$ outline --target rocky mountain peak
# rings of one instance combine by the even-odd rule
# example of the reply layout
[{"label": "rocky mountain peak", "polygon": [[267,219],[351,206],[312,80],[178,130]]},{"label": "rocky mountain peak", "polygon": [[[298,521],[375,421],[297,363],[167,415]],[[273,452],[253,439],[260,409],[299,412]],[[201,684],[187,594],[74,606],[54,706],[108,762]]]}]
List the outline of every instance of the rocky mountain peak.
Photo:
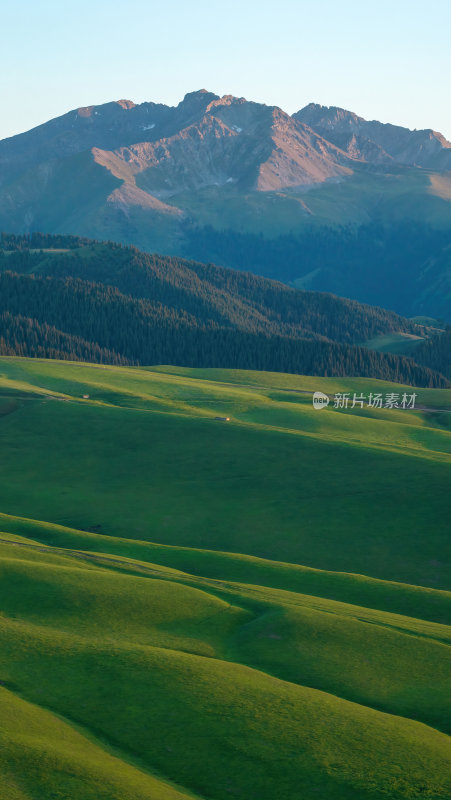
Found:
[{"label": "rocky mountain peak", "polygon": [[185,94],[183,100],[178,104],[177,108],[188,107],[205,107],[212,102],[220,99],[219,96],[205,89],[201,89],[196,91]]},{"label": "rocky mountain peak", "polygon": [[305,124],[354,158],[371,163],[377,163],[393,161],[404,165],[443,170],[451,170],[450,144],[443,136],[429,129],[412,131],[408,128],[374,120],[369,121],[348,110],[333,106],[329,107],[311,103],[294,114],[293,118]]},{"label": "rocky mountain peak", "polygon": [[[241,193],[289,192],[291,198],[307,188],[346,180],[357,170],[368,171],[364,164],[385,173],[396,165],[417,166],[437,171],[451,170],[451,144],[432,130],[416,131],[375,121],[370,122],[343,108],[312,103],[291,116],[280,108],[229,95],[220,96],[204,89],[188,93],[176,107],[147,102],[137,104],[127,99],[75,109],[34,129],[0,143],[0,218],[2,202],[30,226],[40,220],[39,210],[44,203],[52,204],[64,185],[64,192],[71,182],[59,176],[76,175],[76,187],[82,162],[87,187],[93,180],[101,197],[104,192],[106,213],[113,207],[123,213],[126,208],[162,208],[157,203],[208,189],[228,199],[232,192]],[[446,177],[438,190],[448,198],[449,189]],[[27,198],[26,203],[18,200],[17,212],[11,197]],[[91,174],[92,161],[97,167]],[[22,188],[17,194],[18,181]]]},{"label": "rocky mountain peak", "polygon": [[97,107],[93,106],[90,106],[86,107],[79,107],[76,112],[77,116],[83,118],[89,118],[93,115],[94,109]]},{"label": "rocky mountain peak", "polygon": [[117,105],[121,106],[124,110],[129,110],[136,107],[136,105],[133,101],[126,99],[121,99],[116,101]]},{"label": "rocky mountain peak", "polygon": [[333,128],[338,125],[353,130],[357,130],[362,122],[366,121],[353,112],[347,110],[336,106],[324,106],[319,104],[311,103],[293,115],[294,118],[312,127],[319,126],[323,128]]}]

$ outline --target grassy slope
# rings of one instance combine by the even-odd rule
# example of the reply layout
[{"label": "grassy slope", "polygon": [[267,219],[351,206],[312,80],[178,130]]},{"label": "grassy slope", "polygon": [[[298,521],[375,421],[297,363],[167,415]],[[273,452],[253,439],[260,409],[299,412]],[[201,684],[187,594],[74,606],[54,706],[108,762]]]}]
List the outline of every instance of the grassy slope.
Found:
[{"label": "grassy slope", "polygon": [[152,576],[125,574],[70,558],[28,548],[24,542],[3,546],[1,674],[7,687],[94,734],[107,752],[114,746],[128,762],[131,753],[147,770],[169,775],[177,782],[214,797],[228,797],[231,787],[239,798],[296,797],[300,786],[304,797],[327,796],[342,798],[421,796],[421,786],[433,797],[445,797],[447,738],[435,729],[446,729],[446,630],[441,626],[328,602],[321,607],[310,599],[236,586],[188,586],[183,575],[160,574],[155,564]]},{"label": "grassy slope", "polygon": [[[48,396],[23,401],[18,410],[3,417],[2,436],[10,456],[0,464],[0,503],[4,512],[86,529],[94,528],[118,536],[183,546],[233,551],[335,571],[357,572],[378,578],[443,588],[445,584],[445,523],[448,518],[449,432],[440,426],[447,415],[380,411],[364,417],[353,412],[313,411],[309,395],[205,383],[163,373],[35,363],[28,368],[32,382],[74,396],[75,401],[58,401]],[[1,368],[21,380],[21,361],[4,359]],[[420,397],[446,403],[447,393],[427,391]],[[218,414],[231,416],[233,421],[226,426],[211,419]],[[339,387],[339,381],[315,381],[315,386]],[[82,403],[83,393],[89,393],[92,400]]]},{"label": "grassy slope", "polygon": [[10,800],[33,800],[37,798],[82,798],[86,800],[148,800],[155,797],[164,800],[188,800],[195,797],[191,792],[184,792],[132,765],[126,763],[123,758],[108,751],[93,739],[91,733],[87,736],[57,716],[39,706],[25,701],[5,689],[0,687],[0,706],[2,718],[0,768],[2,787],[2,796]]},{"label": "grassy slope", "polygon": [[242,194],[233,189],[209,187],[194,194],[178,195],[172,199],[172,203],[190,214],[201,224],[207,224],[219,229],[230,228],[243,232],[260,233],[267,237],[297,231],[308,225],[333,225],[366,224],[371,218],[389,222],[408,218],[430,223],[436,227],[448,226],[451,219],[451,206],[449,202],[449,180],[447,185],[437,174],[429,171],[397,167],[392,173],[382,174],[356,169],[353,175],[338,182],[330,181],[311,187],[301,187],[293,191],[269,192]]},{"label": "grassy slope", "polygon": [[425,340],[422,337],[399,333],[391,333],[382,335],[372,338],[363,344],[369,348],[381,352],[385,352],[397,354],[408,355],[414,358],[414,352],[419,343]]},{"label": "grassy slope", "polygon": [[[12,359],[0,360],[0,435],[4,457],[0,467],[1,629],[0,679],[8,750],[1,767],[10,798],[176,798],[189,797],[271,799],[447,798],[448,655],[450,594],[446,592],[445,551],[450,435],[439,412],[313,412],[309,390],[389,391],[381,382],[232,372],[218,370],[124,369]],[[421,402],[430,409],[450,406],[449,391],[421,390]],[[221,412],[233,418],[227,425],[210,419]]]}]

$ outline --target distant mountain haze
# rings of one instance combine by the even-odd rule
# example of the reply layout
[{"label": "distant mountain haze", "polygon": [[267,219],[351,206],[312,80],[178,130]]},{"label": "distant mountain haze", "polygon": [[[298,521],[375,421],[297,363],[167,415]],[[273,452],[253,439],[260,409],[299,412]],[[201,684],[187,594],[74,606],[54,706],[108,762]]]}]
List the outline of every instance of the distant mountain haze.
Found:
[{"label": "distant mountain haze", "polygon": [[[18,233],[38,231],[75,234],[133,244],[145,250],[217,261],[226,266],[235,266],[213,246],[205,251],[206,230],[261,237],[272,243],[285,235],[300,239],[321,227],[358,230],[361,226],[379,222],[384,229],[408,222],[423,225],[440,232],[451,230],[451,143],[433,130],[417,131],[365,119],[343,109],[310,104],[291,116],[279,108],[227,95],[222,97],[203,89],[189,94],[175,107],[149,102],[135,105],[130,99],[76,109],[27,132],[0,142],[0,230]],[[421,290],[404,302],[398,290],[390,296],[365,294],[365,259],[351,281],[345,259],[336,264],[332,253],[320,266],[303,257],[307,248],[300,246],[294,271],[287,277],[283,253],[264,274],[310,288],[335,291],[362,301],[383,304],[403,314],[423,313],[448,317],[449,277],[448,238],[441,239],[412,270]],[[257,273],[263,270],[252,258],[248,268]]]}]

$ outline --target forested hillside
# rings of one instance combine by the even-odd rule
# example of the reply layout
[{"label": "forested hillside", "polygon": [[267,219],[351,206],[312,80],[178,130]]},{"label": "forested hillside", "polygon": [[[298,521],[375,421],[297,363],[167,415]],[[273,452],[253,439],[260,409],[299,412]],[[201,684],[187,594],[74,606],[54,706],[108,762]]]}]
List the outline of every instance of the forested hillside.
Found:
[{"label": "forested hillside", "polygon": [[2,312],[0,316],[0,355],[57,359],[122,365],[130,363],[127,359],[107,349],[100,347],[97,343],[88,341],[78,336],[66,333],[45,322],[41,323],[34,319],[20,315],[13,315],[8,312]]},{"label": "forested hillside", "polygon": [[274,333],[305,338],[322,338],[341,342],[358,343],[390,331],[419,333],[419,326],[391,312],[328,294],[298,291],[274,280],[267,280],[256,275],[174,257],[151,255],[112,243],[97,243],[77,238],[36,234],[30,237],[8,237],[4,235],[1,243],[4,255],[0,255],[0,270],[39,274],[54,277],[72,277],[116,286],[122,293],[138,298],[144,298],[195,315],[198,319],[254,332]]},{"label": "forested hillside", "polygon": [[451,379],[451,327],[449,327],[442,333],[434,336],[424,341],[415,349],[415,361],[420,364],[426,364],[433,369],[437,370]]},{"label": "forested hillside", "polygon": [[185,252],[188,257],[203,260],[212,260],[221,265],[246,270],[304,288],[319,291],[331,291],[341,296],[354,298],[360,302],[383,306],[404,315],[430,314],[451,322],[451,285],[450,276],[451,256],[449,228],[439,229],[425,222],[399,221],[395,217],[390,222],[372,221],[358,227],[354,225],[310,227],[295,234],[280,235],[269,240],[261,234],[239,232],[233,229],[219,230],[209,226],[186,226]]},{"label": "forested hillside", "polygon": [[300,291],[253,275],[170,257],[153,256],[109,243],[96,243],[69,237],[34,236],[29,238],[3,236],[0,257],[0,344],[3,353],[88,360],[104,363],[150,364],[167,363],[189,366],[216,366],[329,375],[363,375],[429,386],[447,385],[443,377],[403,356],[373,352],[355,345],[375,336],[393,331],[417,334],[425,329],[393,313],[326,294]]}]

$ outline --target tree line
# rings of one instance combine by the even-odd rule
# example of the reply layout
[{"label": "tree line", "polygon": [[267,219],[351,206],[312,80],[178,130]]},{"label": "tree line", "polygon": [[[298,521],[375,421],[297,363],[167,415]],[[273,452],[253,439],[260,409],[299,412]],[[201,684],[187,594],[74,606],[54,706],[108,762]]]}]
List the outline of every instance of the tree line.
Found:
[{"label": "tree line", "polygon": [[406,357],[372,351],[366,348],[318,339],[305,339],[244,330],[212,320],[202,320],[182,309],[170,308],[157,301],[125,295],[116,287],[69,277],[58,278],[2,271],[0,275],[0,354],[66,358],[102,363],[142,365],[169,364],[197,367],[218,367],[277,371],[315,375],[375,377],[420,386],[446,386],[446,378]]},{"label": "tree line", "polygon": [[195,226],[186,222],[184,230],[184,256],[252,272],[289,283],[309,276],[305,285],[316,290],[325,290],[356,298],[360,301],[393,309],[409,317],[423,312],[436,317],[451,314],[439,289],[435,287],[426,268],[428,264],[435,263],[435,272],[445,270],[449,261],[450,231],[415,221],[384,222],[375,220],[365,225],[323,226],[311,226],[295,234],[285,234],[269,239],[260,234],[243,233],[230,229],[218,230],[210,226]]},{"label": "tree line", "polygon": [[[17,249],[5,253],[0,250],[0,270],[46,275],[54,277],[71,277],[114,286],[125,295],[158,303],[194,316],[200,321],[238,328],[247,332],[286,336],[290,338],[311,338],[351,344],[360,344],[381,334],[392,332],[421,333],[419,326],[395,313],[322,292],[308,292],[296,290],[284,284],[249,273],[186,260],[178,257],[159,256],[143,253],[132,247],[123,247],[110,243],[95,243],[81,240],[78,248],[68,247],[70,252],[55,253],[37,252],[23,246],[25,237],[17,237]],[[72,246],[77,237],[55,237],[55,247]],[[43,244],[51,245],[53,237],[40,234]],[[36,233],[32,245],[41,241]],[[8,245],[15,244],[9,236]]]}]

